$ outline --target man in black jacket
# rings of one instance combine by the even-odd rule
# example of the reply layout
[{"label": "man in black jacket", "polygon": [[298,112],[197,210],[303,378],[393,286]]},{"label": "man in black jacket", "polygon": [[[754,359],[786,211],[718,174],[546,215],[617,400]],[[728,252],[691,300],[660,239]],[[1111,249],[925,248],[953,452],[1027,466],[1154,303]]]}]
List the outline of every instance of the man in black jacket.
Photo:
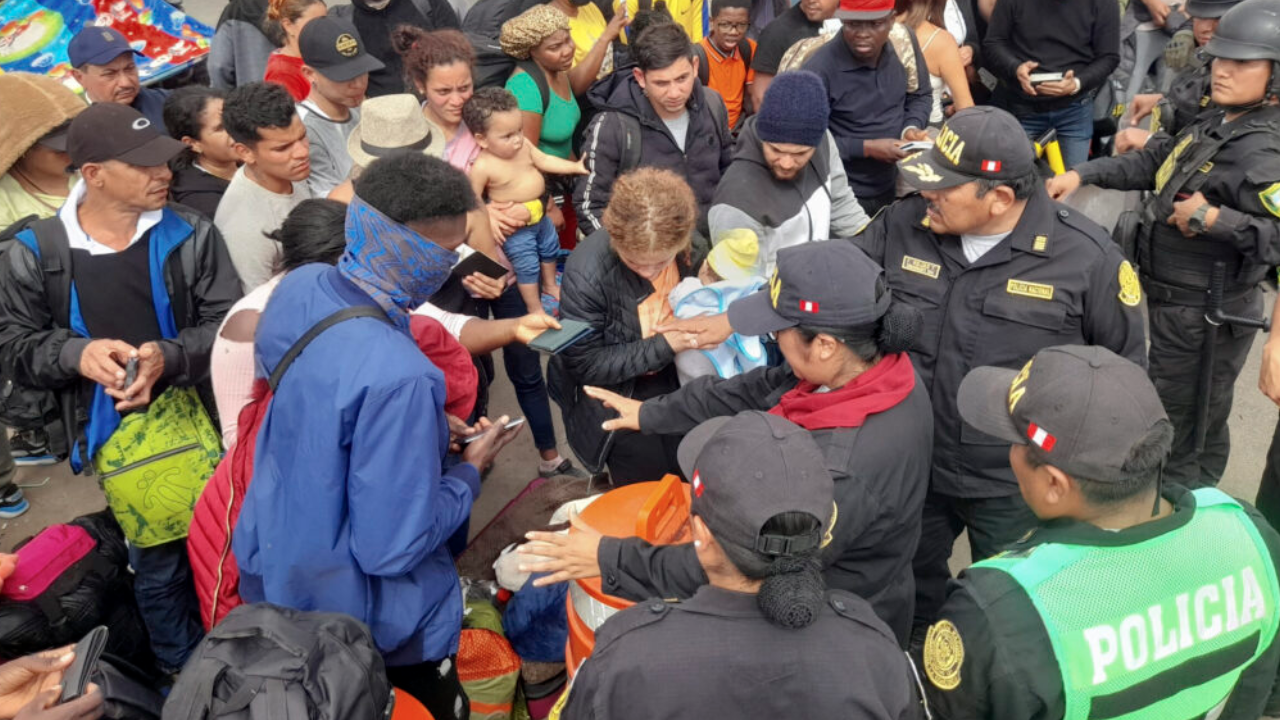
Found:
[{"label": "man in black jacket", "polygon": [[[56,217],[41,220],[17,236],[17,243],[0,258],[0,361],[11,367],[17,383],[60,393],[69,438],[73,438],[72,465],[75,470],[117,430],[123,413],[146,408],[166,387],[207,383],[212,345],[220,321],[240,295],[240,284],[220,237],[211,222],[195,211],[166,204],[171,174],[166,164],[184,145],[161,134],[142,114],[122,104],[93,104],[70,124],[67,153],[83,176]],[[184,540],[177,540],[144,548],[130,545],[130,562],[136,574],[135,592],[162,670],[179,670],[202,636]],[[126,366],[136,367],[136,379],[126,385]]]},{"label": "man in black jacket", "polygon": [[603,226],[601,220],[617,176],[644,165],[672,170],[684,178],[695,193],[699,211],[699,227],[705,229],[706,217],[716,186],[732,159],[733,139],[728,126],[727,111],[719,95],[703,87],[697,77],[697,62],[687,34],[677,25],[665,23],[649,28],[635,41],[633,52],[638,66],[629,74],[618,72],[593,85],[587,96],[601,110],[588,127],[583,150],[589,174],[579,178],[573,199],[580,225],[588,235]]}]

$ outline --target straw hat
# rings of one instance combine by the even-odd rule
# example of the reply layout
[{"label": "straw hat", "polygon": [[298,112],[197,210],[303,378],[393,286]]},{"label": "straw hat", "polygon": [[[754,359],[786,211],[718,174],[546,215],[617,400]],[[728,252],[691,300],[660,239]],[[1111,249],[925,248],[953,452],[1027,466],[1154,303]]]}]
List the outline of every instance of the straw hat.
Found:
[{"label": "straw hat", "polygon": [[61,83],[48,77],[20,72],[0,74],[0,117],[5,118],[0,124],[0,174],[7,173],[17,160],[45,135],[72,119],[87,107],[83,100]]},{"label": "straw hat", "polygon": [[443,157],[445,139],[442,132],[432,126],[425,117],[417,99],[411,94],[396,94],[371,98],[362,103],[360,120],[347,139],[348,151],[355,165],[362,169],[381,157],[403,151],[419,151],[435,157]]}]

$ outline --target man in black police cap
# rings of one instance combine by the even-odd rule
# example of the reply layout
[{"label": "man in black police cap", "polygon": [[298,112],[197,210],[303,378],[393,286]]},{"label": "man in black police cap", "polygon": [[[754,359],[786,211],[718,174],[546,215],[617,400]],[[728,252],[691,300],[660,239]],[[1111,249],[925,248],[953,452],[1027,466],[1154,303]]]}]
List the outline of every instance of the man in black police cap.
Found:
[{"label": "man in black police cap", "polygon": [[941,606],[949,573],[948,561],[955,538],[967,527],[974,560],[984,559],[1024,534],[1035,518],[1019,496],[1003,443],[963,422],[955,405],[956,392],[966,372],[983,364],[1017,368],[1043,347],[1068,343],[1099,344],[1142,364],[1146,350],[1137,277],[1105,232],[1091,220],[1049,199],[1036,172],[1034,150],[1015,117],[995,108],[977,107],[959,111],[943,125],[934,147],[900,161],[904,179],[921,191],[888,207],[853,241],[883,267],[894,295],[921,309],[925,326],[910,354],[929,391],[935,411],[934,465],[916,560],[916,643]]},{"label": "man in black police cap", "polygon": [[[1141,208],[1132,249],[1147,297],[1151,339],[1150,372],[1177,433],[1166,476],[1187,487],[1216,486],[1225,470],[1230,450],[1228,423],[1235,385],[1252,345],[1264,309],[1260,284],[1280,261],[1280,74],[1280,0],[1246,0],[1226,13],[1205,50],[1214,59],[1212,97],[1217,106],[1175,136],[1158,135],[1139,151],[1086,163],[1047,182],[1051,195],[1062,198],[1084,183],[1112,189],[1153,191]],[[1255,320],[1251,323],[1208,316],[1216,266],[1219,272],[1217,305],[1230,317]]]},{"label": "man in black police cap", "polygon": [[864,709],[859,717],[894,720],[921,716],[913,673],[891,632],[862,598],[840,591],[826,591],[817,557],[834,523],[834,486],[823,456],[808,431],[780,417],[758,410],[710,420],[694,428],[679,445],[678,460],[691,485],[690,526],[698,559],[710,581],[684,602],[645,601],[612,617],[597,632],[595,646],[558,709],[560,718],[709,718],[848,717],[852,708]]},{"label": "man in black police cap", "polygon": [[[171,174],[166,163],[183,150],[183,144],[162,134],[153,122],[125,104],[95,103],[71,120],[66,149],[81,178],[56,216],[34,222],[0,258],[0,361],[13,370],[15,383],[59,393],[67,435],[73,442],[71,465],[76,472],[88,470],[120,426],[122,413],[146,410],[171,387],[207,387],[212,343],[222,318],[241,294],[237,277],[218,232],[204,215],[183,206],[167,204]],[[202,636],[183,533],[177,537],[149,536],[147,548],[131,542],[129,549],[136,597],[162,670],[178,671]],[[160,477],[150,491],[193,504],[207,477],[187,478],[179,471]],[[131,360],[136,361],[134,379],[125,372]],[[137,518],[122,518],[122,524],[138,527]]]},{"label": "man in black police cap", "polygon": [[1019,371],[992,367],[975,368],[961,384],[957,402],[965,421],[1005,443],[1023,497],[1045,525],[999,554],[962,572],[923,648],[926,689],[935,718],[1005,720],[1080,718],[1205,718],[1256,720],[1262,712],[1276,672],[1280,590],[1275,571],[1280,538],[1253,509],[1215,489],[1190,490],[1160,481],[1174,431],[1143,368],[1100,347],[1065,346],[1043,349]]},{"label": "man in black police cap", "polygon": [[150,120],[157,132],[166,133],[163,117],[163,105],[169,93],[165,90],[142,87],[136,57],[144,57],[130,45],[126,37],[114,28],[89,25],[80,30],[68,43],[67,52],[73,78],[85,89],[86,96],[91,103],[115,103],[132,107]]}]

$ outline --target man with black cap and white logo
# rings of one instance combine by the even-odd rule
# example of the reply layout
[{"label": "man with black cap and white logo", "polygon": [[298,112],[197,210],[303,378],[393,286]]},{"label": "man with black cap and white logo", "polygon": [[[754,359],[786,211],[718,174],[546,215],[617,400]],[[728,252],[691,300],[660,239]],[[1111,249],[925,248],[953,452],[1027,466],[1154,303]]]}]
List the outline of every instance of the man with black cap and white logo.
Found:
[{"label": "man with black cap and white logo", "polygon": [[347,150],[347,140],[360,120],[360,107],[365,99],[370,72],[384,67],[383,63],[368,53],[354,26],[346,20],[325,16],[307,23],[299,35],[299,48],[304,65],[302,71],[311,84],[311,93],[297,107],[310,144],[311,173],[306,181],[314,197],[325,197],[334,188],[346,181],[352,168],[352,159]]},{"label": "man with black cap and white logo", "polygon": [[163,105],[169,93],[165,90],[142,87],[135,57],[143,57],[129,43],[123,34],[113,28],[87,25],[68,42],[67,52],[73,78],[85,89],[85,94],[91,103],[117,103],[131,107],[147,117],[159,133],[166,133],[163,117]]},{"label": "man with black cap and white logo", "polygon": [[[84,110],[70,123],[66,149],[81,178],[56,216],[35,222],[0,259],[0,362],[13,369],[15,380],[27,386],[52,390],[62,394],[63,422],[73,443],[70,462],[77,473],[89,467],[100,474],[104,448],[122,443],[116,435],[125,413],[147,414],[160,400],[173,408],[177,395],[188,399],[188,417],[204,412],[191,389],[207,386],[212,343],[221,319],[240,295],[239,282],[217,230],[201,213],[166,202],[171,176],[167,164],[185,145],[160,133],[150,120],[124,104],[98,103]],[[143,547],[131,535],[130,562],[136,574],[134,589],[157,657],[165,670],[179,670],[202,635],[185,546],[185,525],[166,536],[157,524]],[[207,476],[191,479],[166,473],[154,491],[179,504],[194,501]],[[163,421],[178,423],[173,412]]]},{"label": "man with black cap and white logo", "polygon": [[857,718],[892,720],[921,716],[914,673],[894,637],[862,598],[840,591],[826,591],[817,557],[836,520],[832,479],[819,448],[806,430],[774,414],[752,411],[708,421],[694,428],[678,446],[679,463],[691,482],[690,527],[697,559],[710,581],[682,603],[650,599],[612,616],[597,632],[595,647],[559,705],[559,718],[762,718]]},{"label": "man with black cap and white logo", "polygon": [[986,558],[1033,526],[1035,518],[1020,497],[1001,442],[961,421],[954,398],[963,376],[974,367],[989,365],[1017,368],[1043,347],[1069,343],[1096,344],[1143,364],[1145,340],[1136,275],[1106,233],[1091,220],[1049,199],[1036,170],[1034,150],[1014,117],[996,108],[977,107],[959,111],[943,125],[935,145],[900,162],[904,178],[921,192],[891,205],[853,241],[884,267],[889,285],[898,297],[922,310],[925,328],[911,349],[912,359],[930,394],[936,418],[932,480],[916,562],[917,636],[941,606],[949,573],[947,562],[957,535],[967,527],[974,559]]},{"label": "man with black cap and white logo", "polygon": [[935,718],[1000,720],[1091,718],[1256,720],[1262,713],[1275,676],[1280,647],[1275,641],[1280,612],[1276,567],[1280,538],[1253,508],[1212,488],[1191,491],[1161,480],[1175,432],[1144,369],[1102,347],[1064,346],[1043,349],[1019,370],[984,366],[969,373],[959,389],[958,404],[965,421],[1006,443],[1021,493],[1044,525],[993,557],[962,572],[923,648],[928,699]]}]

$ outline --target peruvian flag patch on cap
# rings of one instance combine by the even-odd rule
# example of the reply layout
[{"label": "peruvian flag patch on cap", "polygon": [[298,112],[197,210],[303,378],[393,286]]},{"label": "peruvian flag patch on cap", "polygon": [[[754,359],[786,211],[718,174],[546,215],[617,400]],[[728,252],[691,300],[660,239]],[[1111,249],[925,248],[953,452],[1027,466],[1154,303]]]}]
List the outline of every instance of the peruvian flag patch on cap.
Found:
[{"label": "peruvian flag patch on cap", "polygon": [[984,172],[1000,172],[1002,165],[1001,161],[991,160],[983,160],[981,163],[981,170]]},{"label": "peruvian flag patch on cap", "polygon": [[691,482],[693,492],[696,497],[701,497],[704,491],[704,486],[700,478],[699,472],[695,470]]},{"label": "peruvian flag patch on cap", "polygon": [[799,309],[803,312],[814,314],[819,313],[819,303],[805,300],[801,300],[799,303]]},{"label": "peruvian flag patch on cap", "polygon": [[1056,443],[1056,438],[1045,430],[1034,423],[1030,423],[1027,432],[1029,439],[1040,448],[1047,452],[1051,451]]}]

